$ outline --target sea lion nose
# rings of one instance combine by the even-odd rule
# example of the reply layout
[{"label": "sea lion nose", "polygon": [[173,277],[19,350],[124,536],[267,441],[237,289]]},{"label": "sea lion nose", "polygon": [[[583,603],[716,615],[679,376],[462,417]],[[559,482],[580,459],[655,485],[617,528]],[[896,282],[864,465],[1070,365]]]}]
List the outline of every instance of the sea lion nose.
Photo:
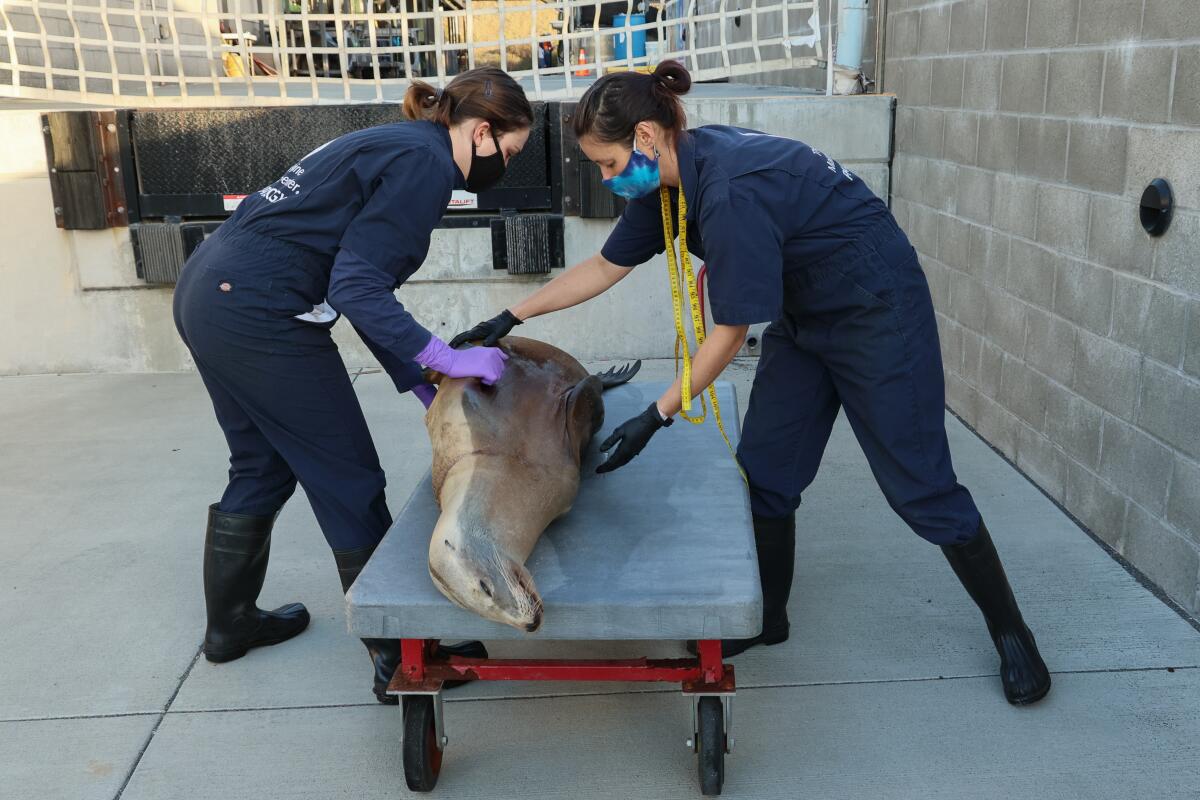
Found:
[{"label": "sea lion nose", "polygon": [[542,621],[542,611],[540,608],[535,611],[535,615],[533,621],[525,625],[526,631],[532,633],[539,629]]}]

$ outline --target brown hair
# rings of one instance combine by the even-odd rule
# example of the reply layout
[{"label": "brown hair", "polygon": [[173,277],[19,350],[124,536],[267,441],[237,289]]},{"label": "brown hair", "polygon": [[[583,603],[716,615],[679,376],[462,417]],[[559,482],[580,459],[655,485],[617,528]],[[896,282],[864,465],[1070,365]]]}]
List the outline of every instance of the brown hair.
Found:
[{"label": "brown hair", "polygon": [[500,69],[487,67],[474,69],[461,73],[440,90],[423,81],[414,80],[404,96],[403,110],[405,117],[411,120],[426,120],[438,122],[448,127],[467,119],[476,118],[487,121],[497,135],[530,127],[533,121],[532,109],[523,89],[510,75]]},{"label": "brown hair", "polygon": [[610,74],[601,78],[586,91],[579,102],[574,115],[573,126],[577,138],[590,136],[602,143],[624,142],[633,139],[635,125],[642,121],[653,121],[669,131],[676,140],[686,127],[686,116],[679,97],[687,93],[691,86],[691,76],[679,61],[669,60],[659,64],[652,74],[628,71]]}]

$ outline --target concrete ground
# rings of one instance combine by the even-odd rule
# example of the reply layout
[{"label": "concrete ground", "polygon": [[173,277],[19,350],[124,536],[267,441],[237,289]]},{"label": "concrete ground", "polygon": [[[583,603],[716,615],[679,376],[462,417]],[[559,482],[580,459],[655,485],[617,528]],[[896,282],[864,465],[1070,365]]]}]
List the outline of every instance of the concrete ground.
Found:
[{"label": "concrete ground", "polygon": [[[221,666],[199,657],[204,620],[200,567],[205,509],[221,492],[227,452],[198,378],[193,374],[20,376],[0,379],[0,793],[15,798],[158,800],[168,798],[394,798],[406,795],[400,761],[400,713],[374,703],[365,651],[346,634],[335,566],[301,492],[279,516],[262,606],[303,599],[313,613],[312,627],[296,640]],[[958,473],[983,510],[1055,680],[1052,694],[1035,708],[1015,709],[1002,700],[995,656],[980,617],[935,548],[915,538],[885,505],[848,427],[841,419],[798,519],[798,555],[790,642],[737,658],[736,749],[727,760],[727,798],[1195,798],[1200,790],[1200,633],[1130,575],[1021,475],[952,418],[948,425]],[[698,798],[694,758],[684,747],[688,703],[671,687],[491,683],[457,690],[447,696],[448,751],[436,796],[457,798]],[[388,474],[391,508],[397,510],[430,461],[417,400],[397,396],[385,375],[366,372],[355,381]],[[622,644],[507,643],[493,653],[614,654],[647,650]],[[729,372],[745,398],[754,365],[738,363]],[[647,363],[643,377],[665,377],[670,362]],[[648,654],[681,654],[676,643],[653,643]],[[631,502],[655,502],[649,486]],[[670,447],[668,431],[650,446]]]}]

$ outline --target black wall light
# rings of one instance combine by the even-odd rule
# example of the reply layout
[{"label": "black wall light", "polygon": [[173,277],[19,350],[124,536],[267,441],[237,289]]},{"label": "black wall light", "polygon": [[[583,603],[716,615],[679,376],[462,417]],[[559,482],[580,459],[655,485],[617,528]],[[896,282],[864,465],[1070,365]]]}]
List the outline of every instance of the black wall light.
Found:
[{"label": "black wall light", "polygon": [[1142,226],[1149,235],[1156,237],[1163,235],[1169,227],[1171,221],[1173,209],[1173,197],[1169,183],[1165,179],[1159,178],[1151,182],[1143,192],[1140,203],[1139,215]]}]

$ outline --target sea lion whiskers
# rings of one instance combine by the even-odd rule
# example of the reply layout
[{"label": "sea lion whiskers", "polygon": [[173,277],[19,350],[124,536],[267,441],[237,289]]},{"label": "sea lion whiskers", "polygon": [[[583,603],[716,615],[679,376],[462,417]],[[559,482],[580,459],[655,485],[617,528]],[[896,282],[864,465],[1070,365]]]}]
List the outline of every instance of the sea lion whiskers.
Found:
[{"label": "sea lion whiskers", "polygon": [[[436,539],[442,546],[430,547],[429,572],[437,588],[456,605],[498,622],[531,632],[540,627],[542,616],[542,602],[535,589],[532,578],[523,566],[503,552],[487,529],[480,527],[480,519],[458,508],[458,513],[439,521],[440,538]],[[450,548],[444,545],[452,540],[458,544]]]},{"label": "sea lion whiskers", "polygon": [[542,618],[543,604],[530,573],[524,566],[506,555],[494,545],[491,549],[491,564],[495,572],[502,577],[509,595],[515,603],[515,618],[525,621],[520,625],[528,632],[536,631],[540,626]]},{"label": "sea lion whiskers", "polygon": [[[543,613],[543,603],[534,583],[532,576],[524,566],[509,558],[505,558],[502,563],[497,564],[511,594],[515,601],[519,618],[526,620],[524,627],[527,632],[534,632],[540,627]],[[501,560],[497,552],[497,562]]]}]

